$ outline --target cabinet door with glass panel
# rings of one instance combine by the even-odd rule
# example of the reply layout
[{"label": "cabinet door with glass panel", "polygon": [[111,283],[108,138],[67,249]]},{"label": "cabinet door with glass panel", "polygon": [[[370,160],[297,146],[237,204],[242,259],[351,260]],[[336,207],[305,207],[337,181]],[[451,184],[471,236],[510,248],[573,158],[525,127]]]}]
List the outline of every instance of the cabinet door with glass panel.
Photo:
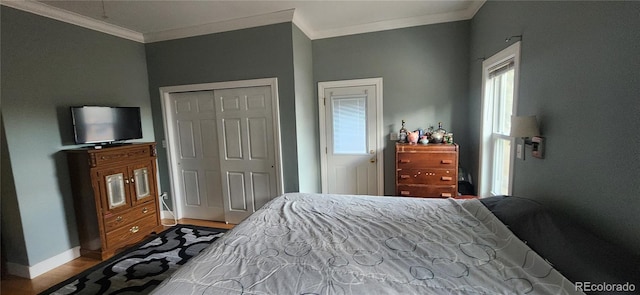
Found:
[{"label": "cabinet door with glass panel", "polygon": [[116,212],[127,209],[138,204],[152,200],[155,195],[155,173],[151,162],[142,162],[135,164],[114,168],[101,169],[97,171],[98,179],[104,184],[99,184],[103,214]]},{"label": "cabinet door with glass panel", "polygon": [[131,207],[129,195],[130,188],[129,171],[126,166],[121,167],[103,169],[97,170],[98,178],[98,188],[100,191],[102,212],[105,214],[125,210]]},{"label": "cabinet door with glass panel", "polygon": [[129,166],[130,188],[131,201],[133,206],[152,200],[155,195],[155,171],[153,171],[153,166],[150,162],[146,162]]}]

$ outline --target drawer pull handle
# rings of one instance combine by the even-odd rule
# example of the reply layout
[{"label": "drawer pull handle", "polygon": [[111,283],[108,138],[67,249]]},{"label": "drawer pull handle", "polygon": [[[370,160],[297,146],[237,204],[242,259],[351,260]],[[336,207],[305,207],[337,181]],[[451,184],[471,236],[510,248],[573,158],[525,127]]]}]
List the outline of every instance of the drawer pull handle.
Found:
[{"label": "drawer pull handle", "polygon": [[115,220],[117,222],[122,222],[123,218],[122,216],[117,216]]},{"label": "drawer pull handle", "polygon": [[142,211],[143,214],[146,214],[148,212],[148,208],[144,207]]},{"label": "drawer pull handle", "polygon": [[139,226],[133,226],[130,230],[131,233],[137,233],[139,230]]},{"label": "drawer pull handle", "polygon": [[451,181],[452,179],[453,178],[448,176],[445,176],[441,177],[441,180],[444,181]]},{"label": "drawer pull handle", "polygon": [[401,175],[400,178],[403,179],[407,179],[411,177],[408,175]]},{"label": "drawer pull handle", "polygon": [[450,193],[441,193],[442,198],[443,197],[447,197],[448,198],[452,196],[452,194]]},{"label": "drawer pull handle", "polygon": [[451,160],[441,160],[441,164],[451,164],[454,162]]},{"label": "drawer pull handle", "polygon": [[401,191],[400,194],[403,195],[410,195],[410,192],[408,191]]},{"label": "drawer pull handle", "polygon": [[401,158],[400,163],[410,163],[411,161],[407,159],[402,159]]}]

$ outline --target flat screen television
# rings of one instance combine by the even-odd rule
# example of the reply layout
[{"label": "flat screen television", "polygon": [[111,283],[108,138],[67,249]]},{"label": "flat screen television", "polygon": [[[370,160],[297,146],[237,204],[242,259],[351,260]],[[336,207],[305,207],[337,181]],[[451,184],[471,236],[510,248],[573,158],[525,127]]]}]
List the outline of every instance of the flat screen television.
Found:
[{"label": "flat screen television", "polygon": [[72,119],[76,144],[110,144],[133,139],[138,139],[142,138],[141,116],[139,107],[119,107],[97,106],[80,106],[71,108]]}]

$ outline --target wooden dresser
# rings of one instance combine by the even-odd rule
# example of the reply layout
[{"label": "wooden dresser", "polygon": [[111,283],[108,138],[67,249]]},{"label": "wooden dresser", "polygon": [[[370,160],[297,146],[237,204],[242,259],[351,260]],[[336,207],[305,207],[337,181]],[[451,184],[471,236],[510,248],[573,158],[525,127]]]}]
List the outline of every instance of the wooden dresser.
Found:
[{"label": "wooden dresser", "polygon": [[414,144],[396,143],[396,194],[400,196],[417,197],[444,198],[452,197],[455,198],[458,196],[458,158],[459,148],[457,144]]},{"label": "wooden dresser", "polygon": [[160,232],[163,228],[160,221],[156,175],[156,154],[155,143],[137,143],[99,149],[85,148],[66,151],[70,173],[75,210],[81,249],[81,255],[99,259],[107,259],[120,250],[140,241],[154,232]]}]

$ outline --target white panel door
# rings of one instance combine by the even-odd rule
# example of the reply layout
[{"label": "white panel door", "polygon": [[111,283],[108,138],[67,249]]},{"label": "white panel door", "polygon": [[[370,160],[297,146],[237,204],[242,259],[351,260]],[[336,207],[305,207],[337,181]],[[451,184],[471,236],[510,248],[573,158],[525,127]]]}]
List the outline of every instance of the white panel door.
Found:
[{"label": "white panel door", "polygon": [[170,98],[172,113],[172,124],[169,128],[173,128],[174,140],[177,144],[176,162],[178,171],[176,177],[177,191],[179,195],[176,199],[181,207],[182,218],[188,218],[224,221],[223,193],[222,192],[220,166],[215,115],[214,91],[199,91],[197,92],[171,93]]},{"label": "white panel door", "polygon": [[218,130],[218,139],[226,221],[230,223],[238,223],[264,205],[268,201],[277,196],[276,161],[276,155],[274,139],[274,128],[271,91],[271,86],[258,86],[252,87],[215,90],[216,104],[216,115]]},{"label": "white panel door", "polygon": [[379,162],[377,155],[378,151],[377,140],[377,117],[376,113],[377,107],[376,88],[373,84],[364,86],[325,88],[324,93],[325,125],[326,135],[325,148],[327,164],[327,171],[326,175],[328,193],[343,194],[379,195],[378,184],[379,180],[378,169]]}]

